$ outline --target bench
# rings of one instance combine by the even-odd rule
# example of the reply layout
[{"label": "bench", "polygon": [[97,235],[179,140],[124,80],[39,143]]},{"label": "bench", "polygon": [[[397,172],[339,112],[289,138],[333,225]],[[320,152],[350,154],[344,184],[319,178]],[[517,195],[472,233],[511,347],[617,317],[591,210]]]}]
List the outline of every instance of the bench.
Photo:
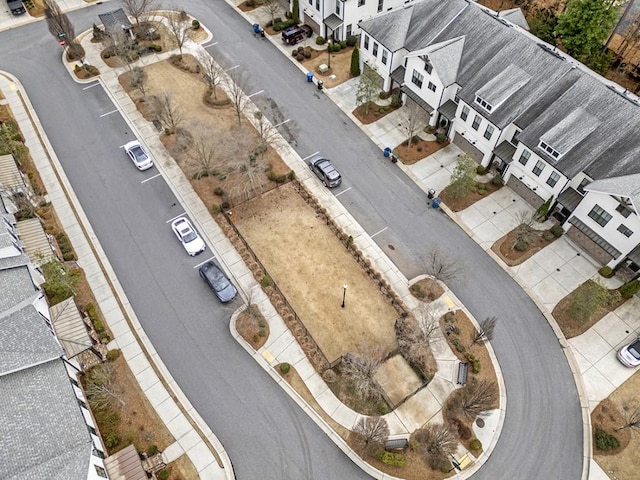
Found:
[{"label": "bench", "polygon": [[466,362],[460,362],[458,367],[457,384],[461,385],[465,385],[467,380],[468,372],[468,363]]},{"label": "bench", "polygon": [[404,438],[400,438],[396,439],[390,439],[385,442],[384,447],[386,451],[403,451],[407,449],[409,445],[408,439]]}]

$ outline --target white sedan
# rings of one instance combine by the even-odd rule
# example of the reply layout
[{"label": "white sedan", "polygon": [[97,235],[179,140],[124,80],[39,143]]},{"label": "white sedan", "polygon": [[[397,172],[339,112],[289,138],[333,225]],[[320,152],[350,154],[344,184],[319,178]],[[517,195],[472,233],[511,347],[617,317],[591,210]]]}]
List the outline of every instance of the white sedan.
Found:
[{"label": "white sedan", "polygon": [[171,223],[171,227],[176,236],[190,256],[196,256],[207,248],[204,242],[200,237],[188,219],[182,217],[175,220]]},{"label": "white sedan", "polygon": [[145,151],[138,140],[128,142],[128,143],[124,145],[124,149],[138,170],[139,169],[141,171],[149,169],[153,166],[153,162],[149,156]]}]

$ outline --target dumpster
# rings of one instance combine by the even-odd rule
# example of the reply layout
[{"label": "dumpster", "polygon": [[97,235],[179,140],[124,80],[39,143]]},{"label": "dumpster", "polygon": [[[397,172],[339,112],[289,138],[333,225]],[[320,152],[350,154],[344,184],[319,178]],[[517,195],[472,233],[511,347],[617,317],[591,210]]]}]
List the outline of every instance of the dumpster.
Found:
[{"label": "dumpster", "polygon": [[317,88],[318,90],[322,90],[323,88],[323,81],[319,80],[317,82]]},{"label": "dumpster", "polygon": [[307,72],[306,76],[308,84],[309,82],[310,84],[313,80],[313,73],[311,72]]},{"label": "dumpster", "polygon": [[441,204],[441,199],[439,198],[434,198],[431,204],[432,208],[436,209],[439,208],[440,202]]},{"label": "dumpster", "polygon": [[392,150],[391,147],[385,147],[384,151],[383,152],[384,157],[389,157],[391,153]]}]

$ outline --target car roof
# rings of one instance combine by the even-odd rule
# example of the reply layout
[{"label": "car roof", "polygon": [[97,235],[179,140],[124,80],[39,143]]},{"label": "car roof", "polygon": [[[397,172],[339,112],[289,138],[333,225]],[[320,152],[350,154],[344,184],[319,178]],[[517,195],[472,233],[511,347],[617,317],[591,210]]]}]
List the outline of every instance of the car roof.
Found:
[{"label": "car roof", "polygon": [[141,145],[139,141],[135,140],[129,142],[124,145],[125,150],[127,150],[131,149],[135,147],[141,147]]}]

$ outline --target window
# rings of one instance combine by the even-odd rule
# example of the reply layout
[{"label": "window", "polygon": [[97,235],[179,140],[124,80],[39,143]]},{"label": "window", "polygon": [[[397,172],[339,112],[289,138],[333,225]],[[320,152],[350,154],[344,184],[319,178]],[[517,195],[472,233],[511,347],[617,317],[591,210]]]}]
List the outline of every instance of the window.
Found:
[{"label": "window", "polygon": [[517,146],[518,142],[518,136],[521,132],[521,130],[517,129],[516,130],[513,135],[510,142],[512,145]]},{"label": "window", "polygon": [[369,37],[368,35],[364,35],[364,49],[367,50],[368,50],[369,46]]},{"label": "window", "polygon": [[313,0],[310,0],[308,1],[309,5],[313,5]]},{"label": "window", "polygon": [[624,205],[623,204],[619,204],[616,208],[616,211],[620,213],[623,217],[628,218],[631,213],[632,213],[631,210]]},{"label": "window", "polygon": [[378,4],[377,11],[379,13],[382,11],[383,7],[384,0],[378,0]]},{"label": "window", "polygon": [[487,125],[484,135],[484,139],[485,138],[488,140],[490,140],[495,130],[493,126],[491,125]]},{"label": "window", "polygon": [[540,160],[536,163],[536,164],[533,170],[533,174],[537,176],[541,175],[540,174],[543,170],[545,166],[544,162]]},{"label": "window", "polygon": [[482,97],[476,96],[475,100],[475,104],[476,103],[483,107],[486,111],[490,112],[492,110],[493,106],[486,101],[481,98]]},{"label": "window", "polygon": [[464,121],[466,121],[468,117],[469,111],[470,111],[469,107],[465,105],[462,110],[461,113],[460,118]]},{"label": "window", "polygon": [[620,224],[620,225],[617,229],[618,231],[627,237],[627,238],[632,236],[633,234],[633,230],[632,232],[629,228],[622,224]]},{"label": "window", "polygon": [[340,4],[341,6],[340,2],[337,2],[336,5],[336,10],[335,12],[339,17],[340,13]]},{"label": "window", "polygon": [[539,147],[553,158],[556,159],[560,157],[560,153],[544,142],[540,141]]},{"label": "window", "polygon": [[425,72],[426,70],[427,74],[431,74],[432,70],[432,67],[430,63],[428,62],[426,62],[425,65]]},{"label": "window", "polygon": [[320,5],[319,0],[316,0],[316,10],[320,10]]},{"label": "window", "polygon": [[384,50],[382,52],[382,56],[381,60],[384,65],[386,65],[388,60],[388,54],[387,50],[382,49]]},{"label": "window", "polygon": [[94,465],[96,470],[97,475],[103,478],[108,478],[105,469],[100,466],[96,465]]},{"label": "window", "polygon": [[428,89],[432,91],[432,92],[436,92],[436,87],[434,83],[433,85],[433,83],[429,81],[428,84]]},{"label": "window", "polygon": [[555,171],[553,171],[548,178],[546,182],[549,186],[554,187],[560,178],[560,174]]},{"label": "window", "polygon": [[585,187],[591,182],[586,178],[584,178],[580,183],[578,187],[577,186],[577,191],[583,195],[585,194],[584,186]]},{"label": "window", "polygon": [[373,46],[372,53],[374,57],[377,57],[378,50],[378,46],[377,42],[373,42]]},{"label": "window", "polygon": [[422,86],[424,76],[417,71],[414,68],[412,78],[412,83],[419,87],[420,89]]},{"label": "window", "polygon": [[604,227],[608,222],[613,217],[598,205],[595,205],[589,213],[588,216],[601,226]]},{"label": "window", "polygon": [[477,131],[481,122],[482,118],[478,115],[475,115],[472,125],[472,128]]},{"label": "window", "polygon": [[351,36],[352,34],[352,24],[348,24],[346,28],[346,33],[347,37]]},{"label": "window", "polygon": [[358,0],[358,7],[364,6],[365,4],[365,0]]}]

